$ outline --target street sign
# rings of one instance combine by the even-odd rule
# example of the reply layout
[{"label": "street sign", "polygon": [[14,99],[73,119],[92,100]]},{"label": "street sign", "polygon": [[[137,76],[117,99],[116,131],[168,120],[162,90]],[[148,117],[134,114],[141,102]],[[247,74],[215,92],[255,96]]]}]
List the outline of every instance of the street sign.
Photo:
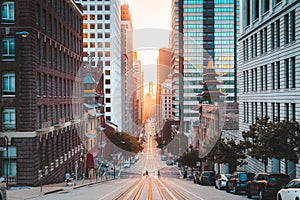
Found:
[{"label": "street sign", "polygon": [[200,162],[196,162],[196,166],[199,167],[200,166]]},{"label": "street sign", "polygon": [[6,148],[4,147],[0,147],[0,151],[6,151]]}]

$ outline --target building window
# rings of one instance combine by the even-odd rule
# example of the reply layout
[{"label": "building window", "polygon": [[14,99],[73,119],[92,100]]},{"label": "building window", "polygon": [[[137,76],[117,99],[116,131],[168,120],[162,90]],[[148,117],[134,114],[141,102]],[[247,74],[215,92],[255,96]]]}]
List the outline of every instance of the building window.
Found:
[{"label": "building window", "polygon": [[261,91],[265,90],[264,89],[263,81],[265,80],[263,80],[264,78],[263,66],[261,66],[260,69],[260,75],[261,73],[260,79]]},{"label": "building window", "polygon": [[3,129],[6,130],[12,130],[16,129],[16,112],[15,108],[4,108],[3,111]]},{"label": "building window", "polygon": [[39,72],[37,75],[37,84],[36,87],[37,85],[36,91],[37,89],[37,97],[40,97],[41,95],[41,75]]},{"label": "building window", "polygon": [[253,19],[255,20],[259,18],[259,6],[260,2],[259,4],[260,0],[256,0],[253,2],[254,4],[255,9],[254,7],[254,14],[253,12],[254,16]]},{"label": "building window", "polygon": [[5,61],[13,61],[15,58],[15,38],[11,37],[7,37],[3,39],[3,43],[2,56],[2,60]]},{"label": "building window", "polygon": [[264,5],[263,3],[264,8],[264,12],[265,14],[268,10],[269,12],[269,4],[270,4],[269,0],[264,0]]},{"label": "building window", "polygon": [[280,61],[276,62],[277,66],[277,89],[280,89]]},{"label": "building window", "polygon": [[108,79],[106,79],[105,82],[106,85],[110,85],[110,80]]},{"label": "building window", "polygon": [[275,103],[271,103],[272,109],[272,120],[274,123],[276,118],[275,117]]},{"label": "building window", "polygon": [[106,103],[111,103],[111,99],[110,98],[106,98]]},{"label": "building window", "polygon": [[38,106],[37,111],[37,128],[40,129],[41,127],[41,106]]},{"label": "building window", "polygon": [[289,121],[289,104],[287,103],[285,103],[286,119],[286,121]]},{"label": "building window", "polygon": [[264,67],[264,77],[265,75],[264,79],[266,80],[264,80],[265,86],[265,90],[269,89],[268,88],[268,67],[266,64]]},{"label": "building window", "polygon": [[275,72],[276,74],[275,69],[275,63],[273,63],[271,64],[272,72],[272,88],[274,91],[275,87]]},{"label": "building window", "polygon": [[280,103],[277,103],[277,121],[280,122]]},{"label": "building window", "polygon": [[46,97],[47,95],[47,76],[45,73],[43,80],[44,84],[43,82],[43,96]]},{"label": "building window", "polygon": [[251,91],[254,91],[254,71],[255,70],[251,69]]},{"label": "building window", "polygon": [[291,42],[294,41],[295,41],[295,11],[292,11],[290,14],[290,27],[291,25],[290,30],[290,38]]},{"label": "building window", "polygon": [[107,107],[106,110],[106,112],[111,112],[111,108],[109,107]]},{"label": "building window", "polygon": [[294,88],[296,87],[296,68],[295,57],[292,57],[291,60],[291,87]]},{"label": "building window", "polygon": [[246,60],[249,60],[249,43],[247,38],[246,41]]},{"label": "building window", "polygon": [[274,49],[275,47],[275,27],[274,29],[275,26],[273,22],[271,25],[271,49]]},{"label": "building window", "polygon": [[289,73],[290,75],[289,70],[289,59],[286,59],[284,60],[285,64],[285,84],[286,88],[289,88]]},{"label": "building window", "polygon": [[[44,114],[43,112],[44,116],[44,122],[48,122],[47,121],[47,105],[45,105],[44,108]],[[46,124],[47,123],[45,123],[45,124]]]},{"label": "building window", "polygon": [[254,39],[252,35],[251,37],[251,58],[255,57],[254,56]]},{"label": "building window", "polygon": [[296,119],[296,104],[294,103],[291,104],[292,120],[295,121]]},{"label": "building window", "polygon": [[257,57],[257,34],[255,34],[254,37],[254,56]]},{"label": "building window", "polygon": [[110,9],[110,5],[105,5],[105,11],[109,11]]},{"label": "building window", "polygon": [[289,16],[287,13],[284,17],[284,43],[287,44],[289,43],[289,33],[290,35],[289,30]]},{"label": "building window", "polygon": [[263,30],[261,30],[260,33],[260,54],[263,54],[263,48],[264,50],[263,46],[264,42],[263,44]]},{"label": "building window", "polygon": [[279,18],[276,22],[276,47],[280,47],[280,20]]},{"label": "building window", "polygon": [[[7,148],[8,152],[4,151],[2,153],[3,162],[2,167],[2,174],[4,177],[8,176],[13,177],[17,176],[17,151],[16,147],[10,146],[9,145],[8,150]],[[8,175],[7,173],[8,171]]]},{"label": "building window", "polygon": [[247,2],[246,7],[247,5],[246,10],[247,8],[246,12],[247,10],[246,15],[247,13],[246,18],[246,26],[250,25],[250,15],[251,17],[250,13],[251,11],[250,0],[247,0]]},{"label": "building window", "polygon": [[267,52],[268,50],[268,34],[267,27],[265,27],[264,32],[264,52]]},{"label": "building window", "polygon": [[260,104],[261,110],[260,109],[261,113],[261,117],[265,117],[264,116],[263,113],[264,115],[264,110],[263,105],[264,105],[262,101]]},{"label": "building window", "polygon": [[2,94],[3,96],[10,95],[8,96],[13,95],[14,97],[15,93],[15,74],[13,73],[5,73],[3,74],[2,75]]},{"label": "building window", "polygon": [[50,76],[49,81],[49,87],[50,85],[49,89],[50,93],[49,96],[52,97],[53,95],[53,80],[52,76]]},{"label": "building window", "polygon": [[14,23],[15,18],[14,13],[14,2],[10,1],[11,2],[3,2],[2,5],[2,23]]},{"label": "building window", "polygon": [[255,68],[255,77],[254,75],[255,81],[255,90],[256,92],[258,88],[257,87],[257,68]]},{"label": "building window", "polygon": [[243,78],[244,88],[244,92],[246,92],[246,73],[247,72],[243,71]]},{"label": "building window", "polygon": [[246,74],[246,91],[249,92],[249,73],[247,69]]}]

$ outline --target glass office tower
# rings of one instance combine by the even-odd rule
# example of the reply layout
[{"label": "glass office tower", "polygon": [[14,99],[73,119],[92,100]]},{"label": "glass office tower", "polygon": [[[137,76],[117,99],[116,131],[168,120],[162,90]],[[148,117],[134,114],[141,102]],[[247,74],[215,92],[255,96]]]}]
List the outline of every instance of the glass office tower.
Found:
[{"label": "glass office tower", "polygon": [[[191,110],[199,103],[200,99],[196,95],[202,92],[202,87],[200,84],[203,80],[203,69],[206,68],[208,62],[211,56],[214,63],[215,70],[218,75],[217,79],[224,82],[216,87],[222,92],[227,94],[221,101],[233,102],[235,100],[234,63],[236,51],[235,47],[238,27],[239,0],[184,0],[183,7],[183,31],[183,62],[184,66],[183,75],[184,88],[183,113],[184,126],[183,129],[184,133],[189,134],[192,126],[197,123],[199,116],[198,111]],[[171,47],[173,52],[172,65],[173,110],[173,118],[178,121],[180,117],[179,94],[179,37],[178,33],[179,27],[179,0],[172,0],[172,30]]]}]

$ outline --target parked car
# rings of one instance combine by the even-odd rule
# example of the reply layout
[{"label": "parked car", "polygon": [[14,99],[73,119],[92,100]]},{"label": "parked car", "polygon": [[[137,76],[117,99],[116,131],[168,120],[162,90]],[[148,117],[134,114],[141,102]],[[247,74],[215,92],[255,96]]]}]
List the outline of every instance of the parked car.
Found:
[{"label": "parked car", "polygon": [[161,161],[166,161],[167,160],[167,156],[166,155],[162,155],[161,157]]},{"label": "parked car", "polygon": [[200,184],[203,185],[214,185],[215,183],[215,172],[213,171],[202,171],[200,175]]},{"label": "parked car", "polygon": [[226,187],[226,192],[232,192],[235,194],[237,194],[241,192],[245,192],[247,187],[247,182],[253,179],[253,178],[255,174],[253,173],[237,171],[238,172],[234,172],[231,177],[227,182]]},{"label": "parked car", "polygon": [[123,165],[124,168],[129,168],[130,166],[130,161],[125,161]]},{"label": "parked car", "polygon": [[289,176],[287,174],[277,173],[266,173],[262,172],[257,174],[252,181],[249,181],[247,187],[247,197],[250,198],[253,196],[258,196],[260,200],[269,199],[275,199],[276,197],[277,192],[282,188],[282,186],[286,185],[290,180]]},{"label": "parked car", "polygon": [[279,190],[277,194],[277,200],[300,200],[300,179],[294,179],[291,181],[286,185],[282,187],[283,188]]},{"label": "parked car", "polygon": [[220,174],[218,175],[217,176],[215,182],[215,188],[218,189],[225,189],[226,187],[227,181],[230,179],[231,175],[232,174]]},{"label": "parked car", "polygon": [[174,164],[174,161],[172,160],[167,160],[166,163],[169,167],[170,166]]},{"label": "parked car", "polygon": [[194,183],[196,184],[200,184],[200,175],[197,171],[194,175],[193,180]]}]

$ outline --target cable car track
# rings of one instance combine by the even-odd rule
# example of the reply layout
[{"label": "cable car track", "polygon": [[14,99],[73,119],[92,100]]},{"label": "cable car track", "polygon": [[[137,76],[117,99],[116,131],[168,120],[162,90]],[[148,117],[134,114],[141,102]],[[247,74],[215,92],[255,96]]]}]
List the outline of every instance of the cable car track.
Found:
[{"label": "cable car track", "polygon": [[131,185],[125,190],[113,199],[114,200],[127,200],[131,199],[135,200],[139,199],[140,196],[145,185],[146,181],[146,179],[145,178],[141,178],[141,179],[135,182]]}]

